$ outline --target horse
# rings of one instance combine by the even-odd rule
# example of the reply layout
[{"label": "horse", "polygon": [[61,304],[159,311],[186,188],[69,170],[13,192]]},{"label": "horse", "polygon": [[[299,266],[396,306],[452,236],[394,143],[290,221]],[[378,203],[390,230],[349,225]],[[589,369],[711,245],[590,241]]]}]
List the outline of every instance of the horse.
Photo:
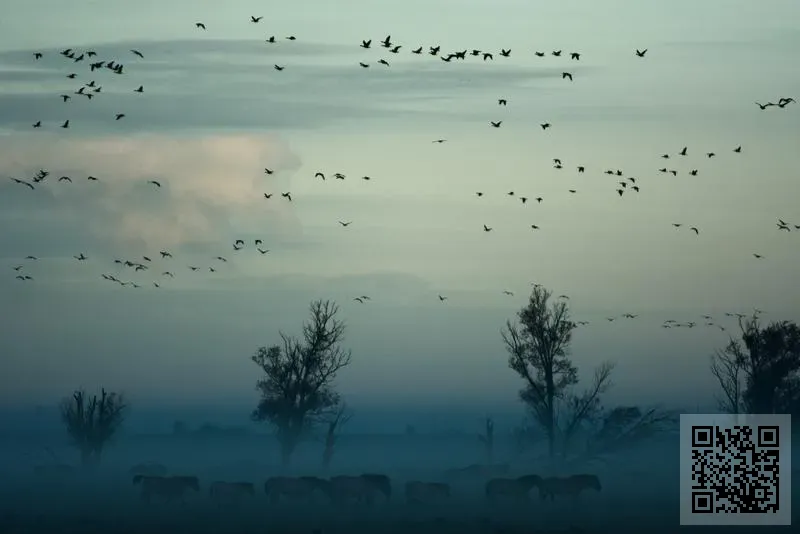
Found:
[{"label": "horse", "polygon": [[285,477],[281,476],[268,478],[264,485],[265,492],[271,503],[275,504],[280,501],[281,495],[291,500],[310,500],[315,491],[319,490],[328,495],[330,492],[328,488],[328,482],[323,479],[316,477]]},{"label": "horse", "polygon": [[335,476],[330,479],[331,494],[332,500],[336,503],[342,503],[350,501],[361,502],[371,505],[374,501],[375,494],[382,494],[387,502],[391,496],[391,482],[388,476],[381,474],[372,474],[368,473],[357,476]]},{"label": "horse", "polygon": [[555,500],[555,495],[569,495],[575,498],[582,492],[587,489],[592,489],[600,492],[602,487],[598,476],[591,474],[579,474],[566,477],[549,477],[541,480],[539,486],[541,499],[545,500],[549,497],[551,501]]}]

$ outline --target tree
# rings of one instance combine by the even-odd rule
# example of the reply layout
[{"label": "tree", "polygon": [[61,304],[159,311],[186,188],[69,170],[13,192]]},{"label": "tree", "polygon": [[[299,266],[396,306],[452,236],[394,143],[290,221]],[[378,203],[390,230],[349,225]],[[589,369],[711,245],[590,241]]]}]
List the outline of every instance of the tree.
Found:
[{"label": "tree", "polygon": [[124,420],[127,413],[128,407],[122,395],[102,389],[99,399],[96,394],[89,399],[83,390],[76,390],[71,396],[63,399],[61,405],[61,416],[70,437],[80,452],[82,465],[87,466],[95,464],[100,460],[103,450],[119,428]]},{"label": "tree", "polygon": [[576,324],[571,320],[566,299],[560,299],[550,304],[552,293],[540,285],[535,285],[527,303],[518,313],[518,324],[508,320],[502,336],[509,354],[508,366],[525,380],[525,386],[520,392],[520,398],[532,411],[535,419],[544,430],[548,440],[548,450],[551,457],[555,455],[557,439],[561,430],[558,419],[559,404],[568,406],[570,415],[564,429],[571,433],[594,413],[599,405],[599,398],[606,388],[613,365],[605,364],[596,372],[593,386],[581,395],[570,394],[569,390],[578,383],[577,369],[568,357],[569,347]]},{"label": "tree", "polygon": [[280,332],[281,344],[268,347],[260,347],[251,359],[263,370],[265,376],[257,382],[256,388],[262,397],[251,416],[254,421],[267,421],[275,427],[283,464],[288,465],[299,442],[308,435],[312,428],[335,412],[340,402],[340,397],[332,386],[338,371],[351,362],[351,352],[342,349],[340,345],[344,338],[345,324],[336,318],[338,307],[334,302],[317,300],[310,305],[310,320],[303,325],[302,340]]},{"label": "tree", "polygon": [[722,390],[724,396],[719,399],[720,408],[729,413],[800,413],[800,327],[792,321],[773,322],[765,327],[761,326],[758,313],[754,313],[750,318],[738,318],[742,341],[731,338],[725,348],[716,352],[711,358],[711,370]]},{"label": "tree", "polygon": [[323,455],[323,469],[327,471],[332,460],[338,438],[338,434],[343,426],[352,418],[352,414],[347,409],[346,404],[342,402],[334,415],[329,418],[326,434]]}]

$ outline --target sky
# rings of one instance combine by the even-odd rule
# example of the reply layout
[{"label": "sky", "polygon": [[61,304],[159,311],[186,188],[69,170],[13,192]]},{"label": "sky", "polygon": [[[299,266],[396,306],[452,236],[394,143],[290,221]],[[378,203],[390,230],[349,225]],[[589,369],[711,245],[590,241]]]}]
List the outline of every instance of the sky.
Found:
[{"label": "sky", "polygon": [[[249,359],[259,346],[276,343],[279,331],[297,334],[313,298],[338,301],[354,363],[341,373],[336,384],[354,410],[407,407],[487,411],[515,408],[521,381],[508,367],[500,330],[526,301],[533,282],[568,296],[573,318],[590,322],[575,333],[571,354],[585,381],[603,360],[617,362],[608,402],[713,407],[714,386],[708,356],[736,333],[736,323],[723,313],[762,309],[766,320],[800,320],[800,229],[779,231],[777,220],[800,226],[798,104],[760,110],[755,103],[800,96],[800,71],[790,68],[800,39],[800,5],[791,0],[613,1],[438,0],[394,2],[360,0],[283,2],[139,1],[108,0],[63,4],[40,0],[8,0],[0,26],[0,194],[0,355],[0,401],[5,405],[51,404],[77,387],[123,390],[135,405],[239,405],[254,406],[258,369]],[[122,75],[59,55],[65,48],[124,64]],[[445,53],[476,49],[492,52],[495,58],[442,61],[426,53],[435,44]],[[30,181],[41,168],[51,174],[33,190],[9,178]],[[92,80],[103,89],[91,99],[73,93]],[[117,265],[115,259],[143,262],[152,259],[143,273]],[[667,319],[699,323],[695,328],[661,328]],[[400,49],[396,55],[378,44],[387,34]],[[124,287],[101,278],[102,273],[141,285]],[[364,305],[352,300],[364,293],[372,298]],[[627,312],[638,317],[606,321]],[[247,244],[234,252],[236,238]]]}]

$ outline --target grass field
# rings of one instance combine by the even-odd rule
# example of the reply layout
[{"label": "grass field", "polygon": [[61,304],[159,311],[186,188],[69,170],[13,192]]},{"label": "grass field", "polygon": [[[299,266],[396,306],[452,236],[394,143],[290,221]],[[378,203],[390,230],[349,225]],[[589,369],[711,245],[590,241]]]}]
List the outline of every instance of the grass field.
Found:
[{"label": "grass field", "polygon": [[[464,466],[479,460],[479,445],[464,437],[437,438],[371,437],[344,438],[331,474],[385,473],[393,479],[393,497],[388,503],[335,507],[323,500],[306,504],[269,504],[263,492],[263,481],[278,474],[319,475],[319,448],[313,443],[300,450],[290,471],[277,467],[275,444],[267,435],[217,439],[196,439],[156,436],[119,439],[96,471],[49,479],[33,476],[33,465],[48,463],[48,455],[69,460],[75,456],[66,443],[33,444],[20,441],[5,443],[0,458],[3,475],[0,485],[0,534],[9,533],[216,533],[361,533],[527,533],[564,532],[607,533],[728,532],[730,527],[679,527],[679,480],[677,443],[666,441],[648,449],[621,456],[609,464],[574,467],[571,472],[595,472],[604,484],[601,493],[583,493],[576,503],[569,499],[542,503],[534,490],[529,503],[486,503],[480,481],[455,484],[450,504],[413,506],[403,503],[402,486],[406,480],[440,480],[445,469]],[[156,460],[167,465],[172,473],[198,475],[202,491],[190,495],[184,504],[142,503],[127,471],[132,464]],[[236,506],[219,506],[208,498],[208,485],[215,480],[256,482],[256,496]],[[510,461],[514,475],[528,473],[555,474],[549,464],[540,459],[499,457],[496,461]],[[763,531],[757,528],[738,527],[736,533]],[[788,531],[788,527],[768,527],[770,532]],[[46,447],[54,454],[39,452]]]}]

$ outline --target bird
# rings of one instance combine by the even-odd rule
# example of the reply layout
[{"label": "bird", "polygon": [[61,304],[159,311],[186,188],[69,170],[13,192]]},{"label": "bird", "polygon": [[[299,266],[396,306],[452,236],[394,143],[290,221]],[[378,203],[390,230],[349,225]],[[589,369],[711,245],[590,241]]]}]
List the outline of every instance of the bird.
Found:
[{"label": "bird", "polygon": [[149,180],[147,183],[154,185],[159,188],[161,187],[161,183],[159,181],[153,180]]},{"label": "bird", "polygon": [[83,261],[89,258],[83,253],[78,254],[80,255],[72,256],[79,261]]},{"label": "bird", "polygon": [[355,297],[353,300],[362,304],[364,304],[365,300],[363,298],[359,297]]},{"label": "bird", "polygon": [[496,128],[499,128],[501,125],[503,121],[501,120],[502,121],[493,122],[495,121],[490,121],[491,125]]},{"label": "bird", "polygon": [[38,121],[32,125],[34,128],[38,128],[41,127],[41,121]]},{"label": "bird", "polygon": [[134,89],[134,92],[142,93],[143,91],[143,86],[141,85],[136,89]]},{"label": "bird", "polygon": [[274,171],[268,168],[265,168],[264,170],[265,174],[270,175],[272,175]]},{"label": "bird", "polygon": [[547,130],[546,129],[551,127],[551,124],[549,123],[541,123],[540,125],[543,130]]},{"label": "bird", "polygon": [[505,106],[507,105],[507,101],[508,100],[500,98],[502,99],[498,99],[498,105],[502,105]]},{"label": "bird", "polygon": [[35,52],[34,55],[34,59],[37,60],[41,59],[43,56],[44,55],[40,52]]},{"label": "bird", "polygon": [[316,172],[314,176],[316,178],[320,178],[323,180],[325,180],[326,179],[324,173],[320,172]]},{"label": "bird", "polygon": [[344,221],[338,221],[341,226],[346,227],[353,223],[351,222],[353,221],[342,222]]},{"label": "bird", "polygon": [[438,139],[431,142],[435,143],[439,143],[439,144],[443,143],[447,141],[446,139]]},{"label": "bird", "polygon": [[758,259],[763,259],[763,256],[759,254],[755,253],[753,253],[753,256]]},{"label": "bird", "polygon": [[493,229],[484,224],[483,226],[483,230],[486,232],[489,232]]},{"label": "bird", "polygon": [[644,58],[646,53],[647,53],[648,49],[646,49],[640,50],[636,49],[636,55],[641,58]]},{"label": "bird", "polygon": [[263,255],[269,252],[269,249],[267,249],[257,248],[257,251],[261,254]]},{"label": "bird", "polygon": [[62,125],[61,127],[64,128],[68,128],[69,126],[70,120],[66,120]]},{"label": "bird", "polygon": [[256,16],[251,16],[250,19],[252,23],[257,23],[261,21],[263,17],[264,16],[254,17]]},{"label": "bird", "polygon": [[514,296],[514,293],[510,291],[504,289],[503,294],[510,296]]},{"label": "bird", "polygon": [[121,113],[115,115],[115,120],[117,120],[117,121],[125,117],[125,114]]},{"label": "bird", "polygon": [[289,200],[290,201],[292,201],[291,193],[289,192],[285,192],[287,193],[282,193],[281,196]]},{"label": "bird", "polygon": [[22,180],[15,178],[9,178],[14,182],[19,184],[24,185],[33,190],[35,189],[34,185],[24,180]]},{"label": "bird", "polygon": [[511,51],[511,49],[501,49],[500,54],[503,57],[510,57]]},{"label": "bird", "polygon": [[567,72],[562,72],[562,79],[566,79],[567,78],[571,81],[573,81],[573,77],[571,73]]},{"label": "bird", "polygon": [[284,70],[285,66],[280,66],[276,64],[275,63],[274,68],[275,70],[280,71]]},{"label": "bird", "polygon": [[440,295],[438,295],[439,300],[442,302],[444,302],[448,297]]},{"label": "bird", "polygon": [[196,28],[203,29],[201,30],[206,30],[206,27],[204,23],[200,22],[196,22],[195,24]]},{"label": "bird", "polygon": [[697,234],[695,235],[699,235],[699,230],[695,227],[690,227],[690,230],[694,231]]},{"label": "bird", "polygon": [[742,149],[741,145],[739,146],[737,146],[734,150],[733,148],[733,152],[737,153],[741,153]]},{"label": "bird", "polygon": [[143,59],[145,59],[144,58],[143,54],[139,51],[135,49],[131,49],[130,51],[135,55]]},{"label": "bird", "polygon": [[687,151],[688,147],[683,147],[681,151],[680,150],[679,155],[684,156],[688,155],[687,154]]},{"label": "bird", "polygon": [[366,49],[370,48],[370,46],[372,42],[371,38],[370,40],[362,40],[360,47]]},{"label": "bird", "polygon": [[580,53],[571,52],[570,55],[572,60],[580,60]]}]

